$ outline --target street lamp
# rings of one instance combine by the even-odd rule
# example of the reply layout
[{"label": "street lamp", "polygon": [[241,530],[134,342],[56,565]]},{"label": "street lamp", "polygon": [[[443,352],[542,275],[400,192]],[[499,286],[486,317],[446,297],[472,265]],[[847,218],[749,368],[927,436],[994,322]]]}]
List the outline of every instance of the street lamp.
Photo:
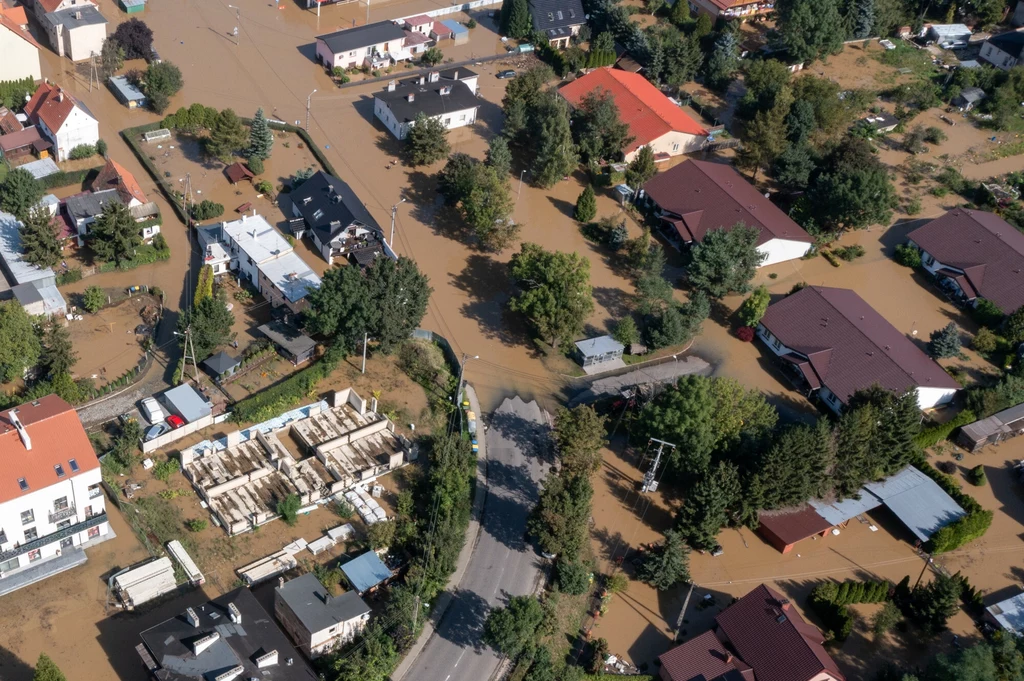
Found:
[{"label": "street lamp", "polygon": [[523,182],[523,178],[525,174],[526,170],[525,169],[521,171],[520,180],[517,193],[517,202],[519,197],[521,195],[521,191]]},{"label": "street lamp", "polygon": [[479,355],[470,356],[466,353],[463,353],[462,357],[462,361],[460,365],[460,371],[456,394],[455,393],[456,406],[458,409],[459,400],[462,390],[464,372],[466,363],[470,360],[476,360],[480,358]]},{"label": "street lamp", "polygon": [[228,5],[228,8],[236,9],[236,25],[234,29],[234,35],[236,39],[236,46],[239,45],[240,39],[239,29],[240,25],[240,8],[236,6],[232,5]]},{"label": "street lamp", "polygon": [[395,229],[396,215],[398,206],[407,201],[407,198],[402,198],[399,202],[392,207],[391,216],[391,228],[389,245],[393,252],[394,250],[394,239]]},{"label": "street lamp", "polygon": [[306,123],[305,128],[308,133],[309,123],[311,103],[311,96],[319,90],[315,89],[308,95],[307,100]]}]

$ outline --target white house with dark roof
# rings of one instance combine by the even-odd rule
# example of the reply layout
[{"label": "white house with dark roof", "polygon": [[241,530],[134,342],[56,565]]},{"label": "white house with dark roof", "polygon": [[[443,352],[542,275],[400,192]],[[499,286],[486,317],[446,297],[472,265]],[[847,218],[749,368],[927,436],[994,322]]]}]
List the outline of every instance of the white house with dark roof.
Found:
[{"label": "white house with dark roof", "polygon": [[365,628],[370,616],[370,608],[357,593],[351,590],[335,597],[311,572],[283,583],[274,590],[274,615],[299,649],[307,653],[311,659],[315,659],[349,642]]},{"label": "white house with dark roof", "polygon": [[344,69],[361,67],[365,65],[374,69],[386,67],[396,62],[409,59],[412,55],[405,47],[406,30],[393,21],[383,21],[321,35],[316,37],[316,50],[317,60],[328,68],[340,67]]},{"label": "white house with dark roof", "polygon": [[[404,140],[413,126],[418,115],[422,113],[428,118],[438,120],[449,130],[470,125],[476,121],[479,105],[475,92],[477,74],[463,68],[448,71],[453,75],[443,81],[439,72],[400,82],[391,81],[385,89],[375,94],[374,114],[397,139]],[[467,80],[471,78],[471,86]]]},{"label": "white house with dark roof", "polygon": [[1024,30],[1016,30],[994,36],[985,41],[980,52],[980,57],[997,68],[1007,71],[1024,61]]},{"label": "white house with dark roof", "polygon": [[531,14],[534,31],[541,32],[546,36],[553,47],[560,48],[567,48],[572,37],[578,34],[580,29],[586,22],[586,18],[581,0],[528,0],[528,4]]}]

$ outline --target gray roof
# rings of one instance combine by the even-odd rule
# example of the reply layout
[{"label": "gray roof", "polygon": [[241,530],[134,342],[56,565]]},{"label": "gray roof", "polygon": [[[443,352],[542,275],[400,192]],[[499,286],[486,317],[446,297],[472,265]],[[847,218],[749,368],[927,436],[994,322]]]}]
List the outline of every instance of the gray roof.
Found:
[{"label": "gray roof", "polygon": [[95,217],[101,214],[105,206],[110,202],[123,203],[116,189],[110,189],[97,192],[87,192],[66,198],[65,203],[68,214],[74,221]]},{"label": "gray roof", "polygon": [[1023,403],[997,413],[987,418],[976,421],[961,428],[962,434],[975,443],[981,442],[997,432],[1010,432],[1010,425],[1024,418],[1024,403]]},{"label": "gray roof", "polygon": [[274,322],[258,327],[261,332],[277,345],[295,356],[299,357],[312,351],[315,347],[315,342],[297,329],[281,322]]},{"label": "gray roof", "polygon": [[374,551],[368,551],[360,556],[340,566],[340,568],[354,589],[361,594],[386,580],[392,576],[391,572]]},{"label": "gray roof", "polygon": [[35,179],[39,180],[59,172],[61,170],[52,157],[47,157],[18,166],[18,168],[29,172]]},{"label": "gray roof", "polygon": [[321,169],[290,193],[290,197],[294,205],[300,212],[307,226],[315,231],[322,244],[326,243],[355,222],[382,234],[381,228],[348,184]]},{"label": "gray roof", "polygon": [[224,351],[222,351],[205,360],[203,364],[218,376],[238,366],[240,362],[238,358],[233,357]]},{"label": "gray roof", "polygon": [[586,19],[581,0],[529,0],[529,6],[535,30],[544,32],[551,39],[563,38],[571,35],[571,27],[585,23]]},{"label": "gray roof", "polygon": [[976,87],[967,87],[962,90],[958,97],[969,103],[974,103],[982,100],[986,98],[986,94],[983,89]]},{"label": "gray roof", "polygon": [[66,302],[54,283],[48,280],[38,280],[14,286],[11,290],[16,299],[23,307],[42,302],[45,315],[62,314],[66,313]]},{"label": "gray roof", "polygon": [[42,280],[48,280],[51,284],[56,276],[51,268],[41,268],[24,260],[20,233],[19,228],[21,224],[13,215],[0,211],[0,257],[3,261],[3,268],[7,276],[13,280],[9,282],[12,286]]},{"label": "gray roof", "polygon": [[453,32],[453,34],[457,34],[468,33],[469,29],[457,21],[449,19],[441,20],[440,23],[442,24]]},{"label": "gray roof", "polygon": [[130,82],[123,76],[113,76],[108,80],[111,87],[120,97],[124,101],[141,101],[145,100],[145,95],[135,85]]},{"label": "gray roof", "polygon": [[[193,609],[199,620],[199,628],[192,626],[183,612],[143,632],[141,637],[159,668],[152,676],[161,681],[211,681],[217,676],[237,666],[244,667],[240,679],[258,678],[262,681],[317,681],[317,677],[270,616],[247,588],[240,588]],[[215,633],[221,637],[197,656],[192,645],[197,639]],[[277,650],[279,663],[260,669],[255,662],[256,657]],[[240,613],[242,622],[233,624],[228,611],[228,604],[234,604]]]},{"label": "gray roof", "polygon": [[212,405],[208,402],[189,384],[185,383],[165,392],[162,396],[163,400],[172,410],[183,418],[186,422],[191,423],[209,415],[212,411]]},{"label": "gray roof", "polygon": [[331,596],[328,591],[313,574],[307,573],[276,588],[276,591],[308,631],[314,633],[354,619],[370,613],[370,609],[357,593],[350,591],[336,597]]},{"label": "gray roof", "polygon": [[[478,107],[479,103],[476,96],[468,85],[460,80],[443,84],[441,81],[420,83],[407,81],[397,85],[395,89],[380,91],[374,96],[385,103],[398,121],[411,122],[421,113],[430,118]],[[414,101],[408,101],[411,94]],[[446,89],[448,94],[442,94]]]},{"label": "gray roof", "polygon": [[390,21],[382,21],[353,28],[340,30],[333,33],[317,36],[317,40],[323,40],[333,54],[337,54],[371,46],[394,40],[404,40],[405,32],[403,28]]},{"label": "gray roof", "polygon": [[72,30],[84,26],[106,24],[107,20],[102,15],[94,5],[76,5],[76,6],[46,14],[46,17],[51,26],[63,25],[66,30]]},{"label": "gray roof", "polygon": [[576,347],[583,356],[598,356],[613,352],[624,352],[625,346],[612,338],[611,336],[606,335],[598,337],[584,340],[575,343]]},{"label": "gray roof", "polygon": [[1000,34],[988,39],[987,43],[990,43],[1001,50],[1015,56],[1019,54],[1024,47],[1024,31],[1017,30]]},{"label": "gray roof", "polygon": [[1024,592],[1008,599],[989,606],[987,610],[1005,630],[1019,635],[1024,632]]}]

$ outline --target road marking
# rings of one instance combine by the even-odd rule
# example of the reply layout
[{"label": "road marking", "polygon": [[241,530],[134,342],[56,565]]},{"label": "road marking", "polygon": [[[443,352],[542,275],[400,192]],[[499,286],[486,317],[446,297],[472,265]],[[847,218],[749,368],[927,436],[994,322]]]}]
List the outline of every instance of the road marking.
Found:
[{"label": "road marking", "polygon": [[508,564],[508,557],[511,550],[508,546],[506,549],[506,555],[502,563],[502,568],[497,582],[494,591],[492,592],[492,596],[496,594],[501,585],[501,580],[503,576],[505,570]]},{"label": "road marking", "polygon": [[457,668],[458,664],[462,661],[461,660],[467,651],[463,650],[453,668]]}]

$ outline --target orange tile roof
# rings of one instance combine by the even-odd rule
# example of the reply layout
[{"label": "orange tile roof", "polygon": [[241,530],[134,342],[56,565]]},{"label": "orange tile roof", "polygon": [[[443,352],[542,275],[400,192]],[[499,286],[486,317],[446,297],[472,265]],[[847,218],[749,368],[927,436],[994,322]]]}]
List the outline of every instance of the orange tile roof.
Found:
[{"label": "orange tile roof", "polygon": [[45,11],[45,13],[50,13],[56,11],[63,1],[64,0],[36,0],[39,4]]},{"label": "orange tile roof", "polygon": [[112,159],[108,158],[105,166],[93,181],[90,188],[95,192],[110,189],[117,189],[119,195],[126,205],[134,198],[142,203],[147,203],[147,197],[132,174]]},{"label": "orange tile roof", "polygon": [[0,25],[23,39],[38,49],[42,46],[30,35],[28,31],[22,29],[21,26],[27,23],[27,19],[25,19],[23,8],[15,8],[22,10],[21,17],[25,21],[20,21],[15,17],[13,17],[9,14],[10,10],[6,10],[0,14]]},{"label": "orange tile roof", "polygon": [[706,136],[707,131],[664,95],[642,75],[611,68],[600,68],[560,88],[559,93],[573,106],[579,106],[587,94],[599,89],[609,92],[618,106],[620,119],[627,124],[634,139],[630,146],[622,151],[627,154],[654,141],[669,132],[675,131],[693,135]]},{"label": "orange tile roof", "polygon": [[28,24],[27,13],[24,7],[20,6],[14,7],[0,7],[0,13],[12,20],[20,26],[25,26]]},{"label": "orange tile roof", "polygon": [[[58,396],[50,395],[38,400],[0,413],[0,504],[100,467],[99,462],[74,408]],[[11,411],[16,411],[17,417],[25,427],[31,441],[32,448],[27,450],[10,418]],[[58,479],[54,466],[60,464],[66,475]],[[26,492],[20,488],[19,478],[24,478],[29,488]],[[69,462],[73,458],[78,466],[78,472],[72,472]]]},{"label": "orange tile roof", "polygon": [[37,90],[25,107],[25,112],[33,123],[37,123],[40,119],[55,135],[77,104],[77,100],[69,93],[63,90],[58,86],[44,82]]}]

